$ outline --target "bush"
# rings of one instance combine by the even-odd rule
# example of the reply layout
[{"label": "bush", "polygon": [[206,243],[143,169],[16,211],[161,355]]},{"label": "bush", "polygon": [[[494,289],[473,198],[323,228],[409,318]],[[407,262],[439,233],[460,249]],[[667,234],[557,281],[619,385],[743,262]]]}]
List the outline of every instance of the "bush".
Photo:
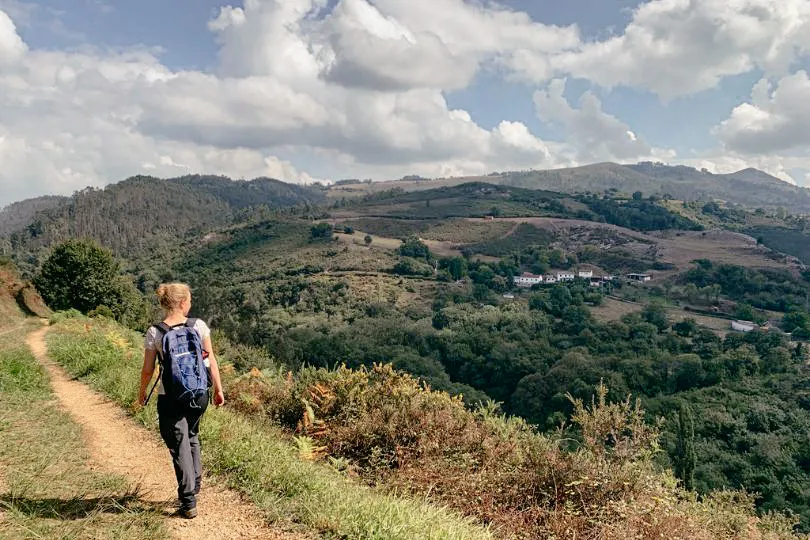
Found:
[{"label": "bush", "polygon": [[517,538],[764,538],[792,538],[793,520],[779,515],[754,518],[753,497],[731,491],[712,495],[700,502],[677,486],[671,473],[659,473],[652,457],[658,453],[659,426],[646,424],[644,411],[629,399],[613,404],[606,402],[607,389],[601,385],[590,405],[572,398],[578,444],[565,433],[542,435],[520,419],[503,417],[492,404],[470,412],[458,398],[424,388],[415,378],[396,372],[389,366],[377,365],[370,369],[304,370],[296,376],[269,373],[242,376],[230,386],[230,400],[248,415],[264,413],[304,438],[314,458],[336,460],[371,483],[422,493],[480,520],[491,523],[502,537]]},{"label": "bush", "polygon": [[399,254],[404,257],[412,257],[412,258],[429,260],[432,257],[428,246],[416,237],[414,236],[409,236],[399,248]]},{"label": "bush", "polygon": [[331,240],[333,233],[333,227],[328,223],[320,223],[310,228],[310,236],[312,240]]},{"label": "bush", "polygon": [[403,258],[393,267],[392,271],[394,274],[406,276],[420,276],[427,277],[433,275],[433,268],[421,261],[410,258]]}]

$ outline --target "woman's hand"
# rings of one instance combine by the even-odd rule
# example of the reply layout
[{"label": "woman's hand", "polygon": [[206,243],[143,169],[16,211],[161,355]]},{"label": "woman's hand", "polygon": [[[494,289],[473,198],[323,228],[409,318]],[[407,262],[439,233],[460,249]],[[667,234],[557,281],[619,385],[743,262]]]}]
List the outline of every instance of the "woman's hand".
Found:
[{"label": "woman's hand", "polygon": [[224,405],[225,401],[224,393],[222,389],[221,388],[219,389],[214,391],[213,402],[216,407],[220,407],[220,406]]},{"label": "woman's hand", "polygon": [[145,391],[140,390],[138,395],[137,404],[141,406],[144,406],[146,401],[146,395]]}]

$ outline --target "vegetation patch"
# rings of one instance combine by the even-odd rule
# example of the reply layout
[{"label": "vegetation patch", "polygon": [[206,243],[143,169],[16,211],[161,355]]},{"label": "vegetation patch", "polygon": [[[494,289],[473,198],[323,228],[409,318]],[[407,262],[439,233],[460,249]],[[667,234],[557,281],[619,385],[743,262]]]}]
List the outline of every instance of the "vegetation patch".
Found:
[{"label": "vegetation patch", "polygon": [[530,224],[522,223],[516,225],[513,231],[503,238],[495,239],[473,245],[466,248],[465,251],[496,257],[501,257],[513,253],[522,251],[530,247],[548,247],[555,240],[555,235],[547,230]]}]

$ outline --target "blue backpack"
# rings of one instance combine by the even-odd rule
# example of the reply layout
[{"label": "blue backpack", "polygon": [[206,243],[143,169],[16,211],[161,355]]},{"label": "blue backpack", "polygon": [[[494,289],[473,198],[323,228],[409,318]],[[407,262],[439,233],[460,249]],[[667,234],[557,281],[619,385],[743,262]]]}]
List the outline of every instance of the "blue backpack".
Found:
[{"label": "blue backpack", "polygon": [[188,318],[185,324],[170,327],[164,321],[155,326],[162,335],[162,346],[158,351],[158,356],[162,368],[161,379],[167,397],[180,407],[197,408],[201,407],[202,397],[207,395],[209,384],[208,371],[204,363],[203,349],[199,333],[193,328],[197,319]]}]

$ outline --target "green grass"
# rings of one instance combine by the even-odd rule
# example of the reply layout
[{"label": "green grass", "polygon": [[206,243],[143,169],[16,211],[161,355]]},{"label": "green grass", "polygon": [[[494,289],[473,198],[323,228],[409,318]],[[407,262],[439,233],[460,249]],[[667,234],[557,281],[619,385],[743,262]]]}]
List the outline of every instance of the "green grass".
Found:
[{"label": "green grass", "polygon": [[[360,484],[327,466],[303,460],[297,448],[276,426],[225,409],[210,409],[202,423],[203,455],[205,467],[226,480],[230,486],[244,493],[264,512],[270,521],[321,533],[328,537],[352,539],[406,540],[415,539],[479,539],[492,538],[489,531],[450,511],[425,501],[381,492]],[[48,338],[50,355],[73,374],[127,408],[133,402],[140,366],[139,336],[109,323],[85,320],[65,320],[53,328]],[[151,426],[155,426],[154,407],[136,413],[137,418]]]},{"label": "green grass", "polygon": [[138,492],[121,477],[98,473],[88,467],[88,457],[80,429],[58,405],[48,383],[47,376],[22,341],[23,330],[0,335],[0,468],[0,539],[82,539],[115,538],[139,540],[151,540],[167,538],[161,514],[139,499]]}]

